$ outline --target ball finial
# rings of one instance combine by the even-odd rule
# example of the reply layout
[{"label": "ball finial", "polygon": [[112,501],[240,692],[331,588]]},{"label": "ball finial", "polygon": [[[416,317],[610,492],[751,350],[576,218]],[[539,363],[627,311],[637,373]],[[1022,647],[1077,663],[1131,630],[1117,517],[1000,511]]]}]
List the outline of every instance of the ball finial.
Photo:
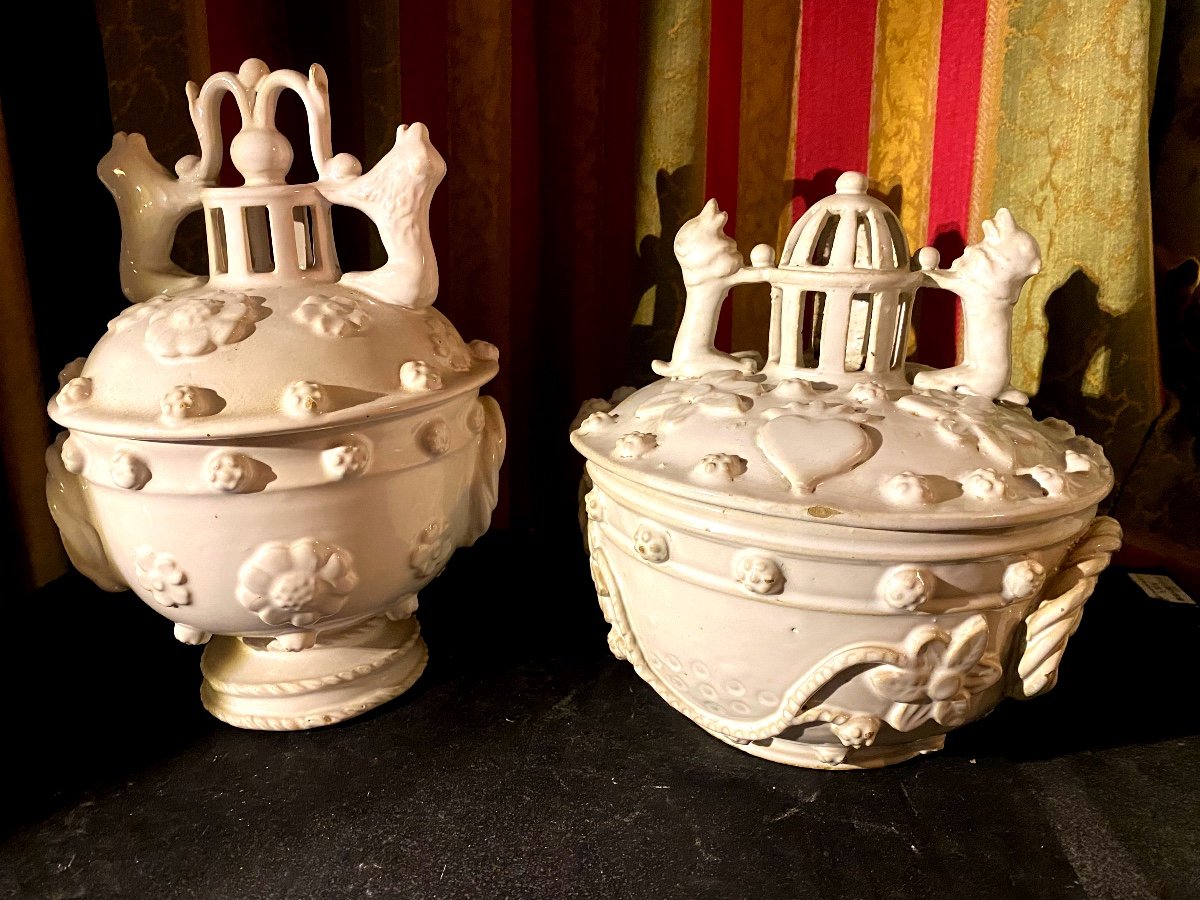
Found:
[{"label": "ball finial", "polygon": [[751,251],[750,256],[751,262],[754,267],[768,267],[774,265],[775,255],[774,250],[769,244],[757,244]]},{"label": "ball finial", "polygon": [[866,175],[860,172],[849,171],[842,174],[837,180],[835,186],[837,192],[844,194],[865,194],[868,186],[868,180]]},{"label": "ball finial", "polygon": [[937,268],[940,262],[940,254],[938,250],[930,245],[919,249],[917,256],[918,263],[923,271],[929,271]]}]

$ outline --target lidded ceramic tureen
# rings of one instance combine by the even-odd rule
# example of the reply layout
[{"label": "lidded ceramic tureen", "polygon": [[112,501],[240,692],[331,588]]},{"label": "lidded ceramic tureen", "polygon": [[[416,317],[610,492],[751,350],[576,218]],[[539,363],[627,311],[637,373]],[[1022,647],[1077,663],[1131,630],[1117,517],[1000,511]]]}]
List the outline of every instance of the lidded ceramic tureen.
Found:
[{"label": "lidded ceramic tureen", "polygon": [[[1005,209],[983,225],[984,238],[944,270],[934,248],[923,248],[912,265],[901,226],[887,206],[868,195],[865,175],[845,173],[834,195],[814,204],[792,228],[777,262],[772,247],[756,245],[746,268],[714,200],[680,230],[674,244],[687,288],[686,307],[670,361],[653,364],[661,379],[610,406],[600,403],[571,436],[594,485],[584,500],[592,571],[614,654],[629,661],[668,703],[714,735],[768,760],[826,769],[882,766],[941,748],[946,731],[986,714],[1005,694],[1029,698],[1054,686],[1061,656],[1099,574],[1120,542],[1120,527],[1095,512],[1114,480],[1101,448],[1059,420],[1036,421],[1010,382],[1011,312],[1023,285],[1040,267],[1038,246]],[[907,334],[919,288],[937,286],[957,293],[963,308],[963,363],[940,371],[906,364]],[[769,282],[771,319],[768,357],[718,352],[713,345],[719,310],[731,285]]]},{"label": "lidded ceramic tureen", "polygon": [[[365,175],[354,156],[331,153],[327,77],[318,65],[304,75],[252,61],[186,89],[202,153],[178,161],[175,179],[153,160],[141,135],[118,134],[97,170],[117,201],[123,225],[121,283],[132,305],[114,319],[89,356],[65,369],[49,415],[68,429],[47,453],[49,502],[75,566],[107,590],[130,588],[173,623],[177,639],[204,644],[202,702],[220,719],[250,729],[297,729],[332,723],[369,709],[403,692],[423,670],[427,654],[414,617],[418,591],[442,570],[453,551],[486,531],[494,505],[505,434],[497,404],[478,390],[497,373],[497,349],[484,341],[465,344],[448,320],[432,308],[439,282],[428,226],[429,204],[446,167],[421,124],[399,127],[394,148]],[[331,203],[358,208],[375,223],[387,253],[387,264],[371,272],[340,272],[330,224]],[[317,182],[286,184],[294,150],[274,125],[276,104],[285,89],[304,101]],[[193,210],[204,210],[210,269],[207,279],[185,273],[169,259],[177,226]],[[217,187],[224,149],[218,111],[230,94],[242,119],[228,155],[245,182],[241,187]]]}]

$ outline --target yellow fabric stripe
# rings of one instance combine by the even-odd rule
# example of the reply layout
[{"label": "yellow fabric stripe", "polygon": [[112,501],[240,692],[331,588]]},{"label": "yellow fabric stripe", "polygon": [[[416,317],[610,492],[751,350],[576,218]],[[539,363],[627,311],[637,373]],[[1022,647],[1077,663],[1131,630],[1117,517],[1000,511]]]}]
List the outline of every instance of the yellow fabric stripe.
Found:
[{"label": "yellow fabric stripe", "polygon": [[1002,66],[1002,78],[984,122],[992,134],[980,131],[975,220],[1005,205],[1040,242],[1043,258],[1042,273],[1030,282],[1014,313],[1014,385],[1049,404],[1062,407],[1079,429],[1104,443],[1119,476],[1133,458],[1160,404],[1150,238],[1147,134],[1152,74],[1149,9],[1145,0],[1112,0],[1088,5],[1086,14],[1075,4],[1043,0],[998,0],[995,28],[989,27],[989,65]]},{"label": "yellow fabric stripe", "polygon": [[942,12],[942,0],[879,0],[868,175],[897,213],[913,251],[926,243],[937,91]]},{"label": "yellow fabric stripe", "polygon": [[633,323],[639,339],[648,342],[651,356],[669,357],[672,335],[682,314],[683,298],[681,277],[673,259],[672,241],[679,226],[702,209],[705,165],[710,0],[650,0],[642,5],[642,44],[640,50],[639,138],[637,152],[637,183],[635,205],[635,241],[641,255],[641,276],[650,282],[639,301]]},{"label": "yellow fabric stripe", "polygon": [[[782,89],[795,82],[797,42],[780,38],[798,33],[800,6],[793,0],[751,0],[744,4],[738,171],[737,224],[738,243],[746,255],[753,244],[766,243],[779,247],[776,237],[790,228],[794,148],[794,103],[780,99],[791,94]],[[756,349],[765,353],[770,315],[768,285],[741,286],[733,291],[733,349]]]}]

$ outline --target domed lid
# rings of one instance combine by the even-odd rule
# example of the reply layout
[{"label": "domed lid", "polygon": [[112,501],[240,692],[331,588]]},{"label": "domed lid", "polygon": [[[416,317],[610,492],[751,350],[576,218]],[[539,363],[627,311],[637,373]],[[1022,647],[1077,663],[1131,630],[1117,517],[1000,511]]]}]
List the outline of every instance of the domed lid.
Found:
[{"label": "domed lid", "polygon": [[[1060,420],[1036,421],[1025,405],[1027,398],[1009,385],[1011,310],[1024,283],[1041,265],[1037,246],[1004,209],[984,225],[985,240],[971,247],[947,270],[937,269],[937,252],[927,247],[919,255],[921,270],[912,270],[902,236],[891,227],[886,242],[878,223],[889,221],[862,192],[863,176],[848,172],[838,186],[855,199],[822,201],[796,224],[777,268],[769,247],[755,247],[751,268],[743,268],[735,245],[721,232],[725,217],[713,204],[681,229],[676,245],[689,292],[672,359],[654,365],[665,377],[584,420],[571,439],[592,464],[647,487],[720,506],[845,525],[917,531],[995,527],[1056,517],[1096,504],[1112,488],[1112,470],[1099,447]],[[963,299],[966,357],[961,365],[940,371],[905,364],[905,339],[917,289],[928,284],[952,290]],[[771,353],[762,368],[755,354],[724,354],[711,345],[720,306],[731,285],[764,280],[772,285]],[[812,255],[819,221],[841,210],[829,254]]]},{"label": "domed lid", "polygon": [[[350,154],[331,155],[327,87],[324,71],[314,65],[307,78],[290,70],[271,72],[259,60],[249,60],[236,74],[220,73],[186,90],[202,153],[178,161],[175,179],[152,159],[141,135],[118,134],[97,170],[116,200],[122,221],[121,284],[133,305],[114,319],[90,355],[64,370],[61,389],[48,406],[51,417],[66,427],[110,435],[157,440],[202,440],[302,430],[376,418],[432,404],[481,385],[497,373],[497,348],[480,340],[467,347],[446,318],[431,308],[439,284],[428,224],[429,203],[446,170],[423,125],[400,126],[394,148],[367,174]],[[329,217],[331,203],[362,210],[378,227],[389,260],[374,272],[340,272]],[[287,185],[293,150],[273,121],[279,94],[287,88],[299,94],[307,110],[311,150],[319,178],[313,184]],[[210,273],[206,279],[186,273],[169,260],[176,228],[184,216],[203,208],[208,238]],[[230,157],[246,184],[228,189],[216,186],[222,158],[219,106],[226,92],[236,99],[242,127],[230,143]]]}]

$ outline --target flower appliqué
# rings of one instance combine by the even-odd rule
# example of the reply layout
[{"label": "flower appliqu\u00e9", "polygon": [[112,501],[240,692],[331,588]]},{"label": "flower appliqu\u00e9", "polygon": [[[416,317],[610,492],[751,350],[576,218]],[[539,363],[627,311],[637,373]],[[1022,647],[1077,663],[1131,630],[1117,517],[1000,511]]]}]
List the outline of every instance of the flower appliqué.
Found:
[{"label": "flower appliqu\u00e9", "polygon": [[279,541],[262,544],[241,567],[236,595],[239,602],[269,625],[287,625],[305,627],[337,613],[344,605],[358,580],[350,554],[343,549],[312,538],[302,538],[291,542]]},{"label": "flower appliqu\u00e9", "polygon": [[699,411],[713,417],[740,417],[753,408],[754,396],[762,393],[763,388],[760,383],[742,378],[740,373],[731,370],[711,373],[693,381],[671,382],[655,397],[642,404],[633,414],[636,419],[655,419],[661,428],[670,429]]},{"label": "flower appliqu\u00e9", "polygon": [[652,563],[663,563],[669,558],[669,547],[667,535],[662,531],[653,525],[642,523],[637,528],[633,537],[634,549],[642,559]]},{"label": "flower appliqu\u00e9", "polygon": [[219,491],[231,493],[238,492],[249,486],[253,476],[254,461],[242,454],[233,452],[220,452],[210,457],[205,464],[205,475],[210,487]]},{"label": "flower appliqu\u00e9", "polygon": [[450,449],[451,439],[450,428],[444,420],[437,418],[429,421],[420,427],[417,433],[417,443],[429,456],[439,456],[444,454]]},{"label": "flower appliqu\u00e9", "polygon": [[898,506],[913,507],[927,505],[933,502],[933,489],[924,476],[905,471],[895,475],[886,480],[882,487],[882,494],[889,503]]},{"label": "flower appliqu\u00e9", "polygon": [[88,403],[92,397],[93,383],[92,378],[78,376],[70,379],[61,387],[56,396],[59,407],[65,410],[70,410],[78,408]]},{"label": "flower appliqu\u00e9", "polygon": [[582,435],[586,435],[594,433],[616,423],[617,419],[611,413],[604,411],[597,411],[588,414],[582,421],[577,428],[578,433]]},{"label": "flower appliqu\u00e9", "polygon": [[997,654],[987,652],[988,628],[984,617],[976,615],[969,618],[949,633],[935,626],[923,626],[910,633],[897,663],[879,666],[868,675],[869,684],[878,695],[893,702],[883,717],[886,722],[899,731],[911,731],[932,720],[945,727],[956,727],[966,721],[973,697],[997,682],[1002,672]]},{"label": "flower appliqu\u00e9", "polygon": [[584,508],[587,519],[593,522],[601,521],[603,517],[603,502],[601,496],[597,490],[593,488],[584,496]]},{"label": "flower appliqu\u00e9", "polygon": [[986,502],[992,502],[1005,499],[1008,492],[1007,485],[1003,477],[992,468],[982,468],[973,471],[963,478],[961,482],[964,494],[974,499]]},{"label": "flower appliqu\u00e9", "polygon": [[1016,474],[1030,476],[1047,497],[1061,497],[1068,493],[1068,484],[1063,472],[1046,465],[1036,465],[1029,468],[1016,469]]},{"label": "flower appliqu\u00e9", "polygon": [[241,341],[253,332],[255,322],[262,317],[262,298],[239,294],[220,294],[211,296],[179,298],[167,301],[149,313],[144,341],[148,349],[161,357],[198,356],[212,352],[219,347]]},{"label": "flower appliqu\u00e9", "polygon": [[1043,587],[1046,577],[1045,567],[1037,561],[1032,559],[1025,559],[1009,565],[1005,570],[1002,577],[1002,596],[1007,600],[1022,600],[1035,596]]},{"label": "flower appliqu\u00e9", "polygon": [[882,402],[888,400],[888,394],[886,388],[878,382],[874,380],[856,383],[850,390],[848,396],[853,402],[864,405],[868,405]]},{"label": "flower appliqu\u00e9", "polygon": [[294,319],[308,326],[316,336],[335,338],[352,336],[366,331],[370,324],[370,317],[361,302],[352,298],[333,296],[311,295],[302,302],[293,314]]},{"label": "flower appliqu\u00e9", "polygon": [[81,474],[86,464],[86,455],[78,439],[73,435],[68,434],[62,442],[60,450],[60,456],[63,466],[67,472],[74,474]]},{"label": "flower appliqu\u00e9", "polygon": [[615,443],[613,454],[616,458],[627,459],[635,459],[643,456],[658,446],[656,434],[639,432],[633,432],[620,436]]},{"label": "flower appliqu\u00e9", "polygon": [[849,749],[858,750],[872,745],[878,733],[881,723],[880,719],[874,716],[864,715],[851,715],[843,721],[834,721],[830,723],[830,729],[842,744]]},{"label": "flower appliqu\u00e9", "polygon": [[357,439],[322,451],[321,460],[323,468],[330,477],[340,480],[360,476],[365,472],[370,462],[371,453],[367,444]]},{"label": "flower appliqu\u00e9", "polygon": [[107,327],[108,332],[122,332],[147,318],[170,302],[168,298],[162,297],[155,297],[148,300],[134,303],[108,322]]},{"label": "flower appliqu\u00e9", "polygon": [[170,608],[187,605],[192,601],[187,577],[175,558],[169,553],[156,551],[146,544],[135,550],[135,577],[139,584],[151,594],[153,600],[164,607]]},{"label": "flower appliqu\u00e9", "polygon": [[450,537],[447,522],[440,520],[434,520],[422,531],[410,555],[410,564],[419,578],[427,578],[437,575],[443,570],[454,550],[454,545]]},{"label": "flower appliqu\u00e9", "polygon": [[290,384],[284,389],[282,400],[283,411],[294,418],[304,418],[318,415],[326,411],[331,405],[330,397],[324,387],[320,384],[308,381],[298,381]]},{"label": "flower appliqu\u00e9", "polygon": [[757,554],[743,554],[736,559],[734,565],[734,576],[737,582],[752,593],[763,595],[773,595],[782,592],[785,584],[785,579],[780,565],[772,558]]},{"label": "flower appliqu\u00e9", "polygon": [[915,610],[929,600],[933,593],[934,576],[925,569],[911,566],[902,566],[893,569],[885,575],[880,584],[880,594],[887,604],[896,609]]},{"label": "flower appliqu\u00e9", "polygon": [[945,442],[960,445],[974,445],[991,460],[1005,468],[1014,466],[1019,458],[1054,453],[1053,445],[1033,427],[1033,420],[1026,407],[1015,409],[981,396],[957,394],[935,389],[903,396],[895,402],[898,407],[908,412],[935,422],[936,432]]},{"label": "flower appliqu\u00e9", "polygon": [[747,461],[740,456],[722,453],[705,455],[693,469],[693,474],[698,480],[720,483],[730,483],[747,471]]},{"label": "flower appliqu\u00e9", "polygon": [[442,317],[431,310],[426,315],[426,329],[431,341],[434,355],[455,372],[465,372],[470,370],[472,354],[454,328]]},{"label": "flower appliqu\u00e9", "polygon": [[149,467],[143,459],[131,451],[122,448],[114,452],[110,462],[110,477],[114,485],[124,489],[133,490],[140,490],[151,479],[151,472]]},{"label": "flower appliqu\u00e9", "polygon": [[206,416],[213,412],[217,401],[215,393],[204,389],[189,385],[177,385],[166,393],[160,402],[161,415],[169,421],[179,421],[189,418]]},{"label": "flower appliqu\u00e9", "polygon": [[441,389],[443,385],[441,375],[427,362],[420,360],[413,360],[404,363],[400,368],[399,373],[400,384],[403,389],[410,392],[427,392]]}]

